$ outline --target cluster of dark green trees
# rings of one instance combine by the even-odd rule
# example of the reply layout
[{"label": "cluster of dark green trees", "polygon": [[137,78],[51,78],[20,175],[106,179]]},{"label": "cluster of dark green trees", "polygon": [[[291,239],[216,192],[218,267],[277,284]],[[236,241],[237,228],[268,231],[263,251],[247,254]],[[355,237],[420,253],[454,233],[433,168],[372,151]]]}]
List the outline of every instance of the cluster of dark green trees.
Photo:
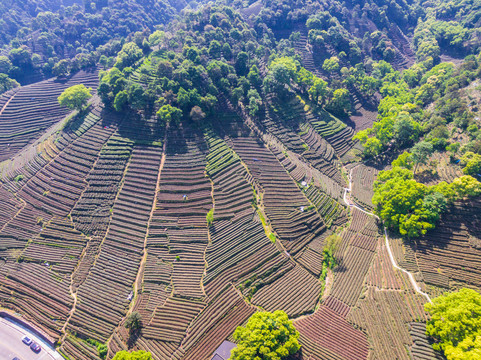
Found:
[{"label": "cluster of dark green trees", "polygon": [[[400,72],[390,69],[385,71],[380,83],[379,91],[383,97],[378,108],[378,120],[371,128],[358,133],[356,137],[365,146],[365,156],[376,156],[385,150],[394,146],[400,149],[412,145],[424,135],[433,146],[435,150],[444,150],[452,144],[448,141],[449,135],[447,127],[451,122],[458,128],[467,129],[476,123],[474,116],[460,94],[460,90],[481,75],[481,57],[469,55],[460,67],[455,67],[453,63],[444,63],[434,66],[431,58],[425,61],[417,63],[410,68]],[[435,111],[425,111],[426,106],[435,102]]]},{"label": "cluster of dark green trees", "polygon": [[[341,115],[349,111],[350,105],[349,93],[340,82],[334,82],[332,88],[327,82],[303,68],[295,57],[282,55],[293,52],[292,46],[276,48],[273,32],[266,27],[257,32],[231,7],[205,6],[201,10],[186,12],[183,20],[162,31],[156,31],[141,41],[125,43],[110,70],[102,72],[98,92],[104,103],[118,111],[133,110],[151,117],[154,109],[161,122],[177,122],[184,118],[199,121],[210,115],[218,105],[220,98],[244,109],[252,116],[260,115],[265,95],[272,94],[278,98],[292,96],[297,89],[316,106],[320,106]],[[268,62],[267,73],[264,77],[260,72],[261,62]],[[328,66],[336,74],[336,59],[333,58]]]},{"label": "cluster of dark green trees", "polygon": [[155,44],[155,49],[149,52],[149,56],[144,57],[145,51],[133,42],[124,44],[112,69],[101,73],[101,82],[98,92],[104,102],[118,111],[129,109],[144,112],[147,116],[155,109],[158,116],[163,122],[178,121],[183,117],[199,121],[212,113],[218,102],[219,97],[224,96],[236,106],[240,101],[253,112],[257,111],[261,102],[259,93],[263,83],[259,71],[259,62],[265,55],[265,49],[257,40],[262,37],[255,33],[233,9],[228,7],[212,7],[208,6],[199,11],[193,11],[186,14],[183,21],[172,25],[175,30],[157,31],[150,35],[147,41]]},{"label": "cluster of dark green trees", "polygon": [[[387,226],[407,237],[417,237],[434,228],[447,206],[455,200],[470,196],[478,196],[481,192],[481,184],[478,180],[481,176],[481,133],[478,128],[478,121],[474,115],[476,108],[467,103],[464,88],[476,79],[481,78],[481,56],[468,55],[460,66],[449,63],[444,63],[434,66],[432,58],[416,64],[400,73],[384,65],[379,90],[382,96],[378,109],[378,121],[374,123],[373,127],[360,132],[355,136],[364,146],[364,154],[366,158],[375,157],[384,152],[396,152],[401,153],[397,159],[392,162],[392,170],[381,172],[375,185],[373,201],[377,212]],[[464,176],[456,179],[450,184],[442,182],[434,186],[427,186],[417,181],[414,177],[420,164],[426,164],[435,151],[450,153],[452,163],[456,162],[463,166]],[[452,135],[457,133],[466,134],[470,141],[462,146],[454,140]]]},{"label": "cluster of dark green trees", "polygon": [[127,0],[100,0],[69,2],[69,6],[64,6],[62,1],[42,0],[31,0],[23,1],[7,0],[0,3],[0,47],[5,48],[0,57],[0,93],[18,85],[12,79],[25,84],[32,79],[38,79],[39,74],[46,77],[67,75],[71,72],[94,66],[99,62],[111,66],[115,55],[122,47],[126,39],[132,39],[155,31],[155,26],[168,22],[186,3],[182,1],[169,1],[163,0],[149,1]]}]

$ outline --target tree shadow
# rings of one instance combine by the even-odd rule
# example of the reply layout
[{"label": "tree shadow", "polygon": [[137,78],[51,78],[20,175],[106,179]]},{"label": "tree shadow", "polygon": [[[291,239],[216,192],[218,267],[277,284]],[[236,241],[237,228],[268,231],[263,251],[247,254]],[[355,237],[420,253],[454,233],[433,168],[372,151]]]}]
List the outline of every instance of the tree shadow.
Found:
[{"label": "tree shadow", "polygon": [[142,336],[142,330],[140,327],[140,329],[129,331],[129,337],[127,340],[127,346],[129,350],[133,348],[136,344],[137,340]]}]

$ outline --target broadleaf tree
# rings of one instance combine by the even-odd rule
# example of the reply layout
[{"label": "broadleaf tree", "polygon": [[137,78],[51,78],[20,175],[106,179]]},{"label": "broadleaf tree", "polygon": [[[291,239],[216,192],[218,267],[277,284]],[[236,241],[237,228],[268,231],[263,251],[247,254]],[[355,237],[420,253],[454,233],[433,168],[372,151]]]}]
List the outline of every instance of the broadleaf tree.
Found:
[{"label": "broadleaf tree", "polygon": [[272,313],[270,312],[258,312],[252,315],[245,327],[238,327],[234,333],[234,339],[238,345],[232,352],[231,357],[232,360],[280,360],[294,354],[300,349],[300,345],[298,341],[299,334],[284,311],[278,310]]}]

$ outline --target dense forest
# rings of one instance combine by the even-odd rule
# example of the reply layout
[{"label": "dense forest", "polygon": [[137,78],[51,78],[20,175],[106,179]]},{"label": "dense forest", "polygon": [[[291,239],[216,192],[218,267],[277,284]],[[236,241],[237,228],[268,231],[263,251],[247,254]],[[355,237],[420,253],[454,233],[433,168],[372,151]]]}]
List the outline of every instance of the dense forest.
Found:
[{"label": "dense forest", "polygon": [[[227,342],[234,346],[230,359],[476,359],[480,352],[481,272],[478,266],[481,253],[481,1],[477,0],[237,0],[199,1],[167,0],[29,0],[24,3],[9,0],[0,3],[0,198],[7,206],[0,214],[0,305],[23,315],[45,332],[66,359],[225,359],[217,352]],[[22,279],[26,272],[46,281],[40,285]]]}]

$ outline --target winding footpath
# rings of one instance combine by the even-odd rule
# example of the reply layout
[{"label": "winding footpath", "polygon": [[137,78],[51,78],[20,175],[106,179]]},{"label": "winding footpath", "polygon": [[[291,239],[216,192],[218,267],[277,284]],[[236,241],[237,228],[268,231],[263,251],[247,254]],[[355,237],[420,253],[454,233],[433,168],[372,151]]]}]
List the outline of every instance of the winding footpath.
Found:
[{"label": "winding footpath", "polygon": [[[392,252],[389,241],[387,230],[383,224],[383,229],[387,250],[389,254],[389,257],[394,268],[399,270],[406,274],[409,278],[412,285],[415,291],[426,298],[430,304],[432,301],[429,295],[421,290],[412,273],[402,268],[397,264]],[[376,215],[363,209],[354,203],[354,201],[348,201],[347,194],[351,192],[352,188],[352,171],[358,166],[355,166],[350,170],[349,175],[349,188],[344,188],[344,192],[343,199],[347,206],[351,208],[355,208],[371,216],[373,216],[380,221],[380,218]]]}]

